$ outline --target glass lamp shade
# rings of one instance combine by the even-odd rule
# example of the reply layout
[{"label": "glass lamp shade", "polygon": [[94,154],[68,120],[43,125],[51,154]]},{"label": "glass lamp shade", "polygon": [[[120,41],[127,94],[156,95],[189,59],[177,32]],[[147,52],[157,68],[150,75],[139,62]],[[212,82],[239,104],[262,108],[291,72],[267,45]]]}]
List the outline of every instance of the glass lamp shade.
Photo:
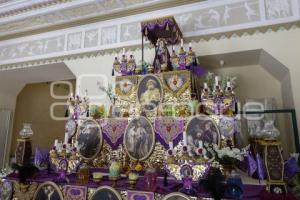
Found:
[{"label": "glass lamp shade", "polygon": [[32,136],[33,134],[33,130],[32,132],[31,125],[33,125],[29,123],[25,123],[23,124],[23,128],[19,133],[19,135],[23,138],[28,138]]}]

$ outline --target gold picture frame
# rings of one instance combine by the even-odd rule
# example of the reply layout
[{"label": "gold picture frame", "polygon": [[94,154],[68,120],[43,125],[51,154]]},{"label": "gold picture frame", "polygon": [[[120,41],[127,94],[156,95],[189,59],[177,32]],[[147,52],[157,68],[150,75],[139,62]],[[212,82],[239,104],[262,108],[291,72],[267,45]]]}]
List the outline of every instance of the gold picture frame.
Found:
[{"label": "gold picture frame", "polygon": [[[189,140],[188,138],[191,133],[190,134],[189,128],[192,124],[192,120],[193,122],[196,118],[197,119],[201,121],[205,121],[204,122],[200,124],[198,123],[194,123],[194,124],[199,126],[200,129],[205,127],[207,123],[207,121],[211,122],[216,132],[217,136],[217,141],[216,143],[219,147],[221,143],[221,136],[218,125],[217,124],[214,119],[206,115],[200,114],[198,115],[196,115],[189,118],[185,126],[185,131],[187,135],[187,142],[189,146]],[[195,126],[194,128],[191,128],[191,130],[196,130]],[[203,141],[204,144],[205,142],[205,140],[201,140]],[[204,127],[201,126],[204,125]],[[211,142],[214,143],[216,142]],[[207,131],[206,133],[208,133]],[[193,141],[195,141],[194,139]],[[209,141],[208,143],[210,143]]]},{"label": "gold picture frame", "polygon": [[[128,124],[125,131],[123,141],[124,148],[127,155],[133,160],[143,161],[149,158],[153,152],[155,147],[156,142],[155,138],[155,134],[153,126],[150,120],[144,116],[140,116],[140,117],[133,118]],[[138,138],[139,137],[144,137],[136,134],[142,134],[137,132],[139,127],[144,128],[139,132],[150,133],[146,131],[151,131],[151,139],[152,144],[150,145],[148,144],[149,149],[147,153],[142,149],[140,153],[138,152],[133,152],[136,154],[145,154],[144,156],[140,157],[137,158],[136,156],[132,155],[132,152],[139,148],[140,143],[143,147],[147,146],[148,145],[144,143],[142,145],[142,139],[144,138]],[[132,147],[128,148],[128,136],[126,135],[131,134],[132,137],[136,136],[139,140],[137,142],[134,138],[130,138],[130,143],[134,143]],[[138,124],[138,122],[142,120],[144,121]]]},{"label": "gold picture frame", "polygon": [[186,199],[187,200],[191,200],[191,198],[184,194],[179,192],[174,192],[169,194],[162,198],[164,199],[161,200],[173,200],[171,199],[169,198],[176,197],[181,197]]},{"label": "gold picture frame", "polygon": [[[92,160],[98,156],[98,155],[101,151],[103,144],[103,138],[102,131],[98,122],[93,119],[86,119],[77,126],[76,139],[76,141],[78,141],[79,148],[78,152],[80,157],[84,159],[85,160]],[[84,137],[80,138],[81,134],[85,134],[87,133],[82,133],[81,128],[81,127],[85,127],[83,126],[90,126],[85,128],[90,128],[88,129],[95,127],[98,129],[98,133],[96,133],[99,137],[99,141],[94,147],[89,144],[83,144],[84,145],[82,148],[81,144],[82,145],[83,142],[79,140],[83,140]],[[96,137],[91,137],[89,141],[91,143],[95,142],[95,138]],[[83,150],[81,149],[84,147],[85,148],[89,147],[90,149],[88,150],[87,149],[85,153],[82,153]],[[88,151],[94,151],[91,156],[85,156],[88,154],[92,154],[89,152]],[[91,124],[86,123],[91,122],[93,123],[92,127]],[[90,133],[93,134],[95,135],[95,133]],[[95,149],[96,147],[96,151]]]},{"label": "gold picture frame", "polygon": [[[35,192],[33,199],[34,200],[42,200],[46,199],[43,197],[43,199],[36,199],[39,198],[39,194],[42,189],[46,186],[49,185],[53,187],[53,188],[57,193],[57,194],[61,200],[64,200],[63,194],[58,186],[58,185],[51,181],[46,181],[48,182],[45,182],[39,185],[36,191]],[[53,192],[52,196],[54,194]],[[51,198],[49,199],[51,200]]]},{"label": "gold picture frame", "polygon": [[[140,79],[139,79],[136,92],[137,99],[136,101],[141,105],[142,109],[142,110],[151,111],[152,111],[159,107],[160,104],[162,104],[164,97],[164,91],[162,82],[159,77],[152,74],[149,74],[144,76]],[[142,92],[144,94],[148,91],[141,92],[142,87],[145,87],[143,88],[144,90],[146,85],[147,87],[147,83],[151,80],[155,82],[155,83],[159,85],[160,95],[160,99],[156,106],[152,108],[150,106],[154,105],[151,103],[152,105],[149,106],[149,108],[145,109],[145,104],[144,106],[142,102],[141,104],[140,96],[142,96]],[[157,87],[156,88],[157,90]]]},{"label": "gold picture frame", "polygon": [[90,197],[89,200],[97,200],[93,198],[96,198],[96,195],[99,191],[104,190],[108,190],[114,194],[117,198],[118,200],[122,200],[122,198],[119,192],[113,188],[109,186],[100,186],[102,187],[98,187],[95,191]]}]

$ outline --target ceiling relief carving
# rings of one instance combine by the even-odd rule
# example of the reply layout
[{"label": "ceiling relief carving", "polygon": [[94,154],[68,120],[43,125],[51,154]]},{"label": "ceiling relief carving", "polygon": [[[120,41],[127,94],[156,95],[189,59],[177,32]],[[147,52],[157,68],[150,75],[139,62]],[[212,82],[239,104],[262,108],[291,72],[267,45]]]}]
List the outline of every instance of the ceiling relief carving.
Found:
[{"label": "ceiling relief carving", "polygon": [[[209,38],[209,35],[224,34],[227,32],[242,32],[242,30],[257,29],[268,26],[285,23],[288,24],[299,21],[299,9],[291,9],[294,7],[299,8],[300,0],[289,0],[285,2],[289,4],[281,4],[282,0],[231,0],[223,1],[203,2],[150,12],[102,22],[56,31],[15,39],[0,42],[0,65],[7,65],[35,60],[45,59],[50,57],[65,57],[69,56],[89,53],[110,51],[114,48],[121,48],[124,46],[133,46],[140,45],[141,34],[140,31],[140,22],[149,18],[149,16],[160,17],[171,15],[175,16],[178,23],[182,30],[184,37],[196,37],[201,36]],[[130,5],[141,2],[145,2],[145,0],[129,0],[125,1]],[[106,5],[113,7],[121,2],[118,0]]]},{"label": "ceiling relief carving", "polygon": [[[6,16],[7,13],[4,9],[1,13],[1,1],[0,4],[0,36],[3,36],[16,33],[43,28],[64,23],[66,23],[82,19],[99,16],[103,16],[117,11],[125,11],[131,8],[145,8],[150,5],[162,3],[167,2],[172,2],[172,0],[86,0],[82,1],[66,0],[35,0],[37,2],[41,2],[42,6],[35,6],[34,0],[29,0],[27,0],[33,3],[29,5],[33,7],[31,12],[28,11],[29,14],[23,17],[18,10],[13,10],[8,13],[11,15],[15,14],[18,16],[9,16],[1,20],[1,16]],[[60,3],[64,2],[64,7],[60,6],[59,1]],[[46,7],[52,5],[51,9]],[[31,9],[24,9],[29,10]]]}]

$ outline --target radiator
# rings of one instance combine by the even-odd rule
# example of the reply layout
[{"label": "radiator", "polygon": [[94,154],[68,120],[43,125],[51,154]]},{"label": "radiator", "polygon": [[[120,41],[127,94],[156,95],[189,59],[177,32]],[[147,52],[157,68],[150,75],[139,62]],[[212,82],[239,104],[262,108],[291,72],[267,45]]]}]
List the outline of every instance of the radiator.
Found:
[{"label": "radiator", "polygon": [[9,148],[9,137],[10,129],[11,111],[9,110],[0,110],[0,169],[5,166],[5,161],[7,157],[7,153],[9,153],[8,149],[6,148]]}]

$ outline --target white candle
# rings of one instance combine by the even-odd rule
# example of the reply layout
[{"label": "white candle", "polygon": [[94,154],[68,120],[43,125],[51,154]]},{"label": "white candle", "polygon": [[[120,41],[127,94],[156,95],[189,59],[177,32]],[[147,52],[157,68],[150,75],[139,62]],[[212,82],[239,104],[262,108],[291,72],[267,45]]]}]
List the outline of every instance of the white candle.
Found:
[{"label": "white candle", "polygon": [[118,58],[118,54],[115,54],[115,58]]},{"label": "white candle", "polygon": [[54,145],[57,149],[58,145],[58,139],[55,139]]},{"label": "white candle", "polygon": [[203,149],[203,141],[201,139],[199,142],[199,148]]},{"label": "white candle", "polygon": [[231,87],[231,84],[228,80],[227,85],[227,87]]},{"label": "white candle", "polygon": [[192,43],[190,41],[189,46],[190,47],[192,47]]},{"label": "white candle", "polygon": [[181,39],[181,47],[183,47],[183,39]]},{"label": "white candle", "polygon": [[186,132],[183,132],[183,138],[184,146],[187,146],[187,137]]},{"label": "white candle", "polygon": [[68,138],[68,132],[65,133],[64,144],[68,144],[68,140],[69,136]]},{"label": "white candle", "polygon": [[78,85],[77,90],[77,91],[76,95],[79,96],[80,96],[80,85]]},{"label": "white candle", "polygon": [[169,149],[173,150],[173,142],[170,141],[169,144]]},{"label": "white candle", "polygon": [[175,46],[173,46],[172,48],[173,52],[175,50]]},{"label": "white candle", "polygon": [[215,76],[215,85],[218,86],[219,77],[217,76]]},{"label": "white candle", "polygon": [[75,148],[78,149],[78,141],[76,141],[74,145]]},{"label": "white candle", "polygon": [[123,55],[125,55],[125,48],[123,48]]},{"label": "white candle", "polygon": [[208,87],[207,83],[205,81],[204,83],[204,88],[207,89]]},{"label": "white candle", "polygon": [[85,93],[85,97],[89,96],[88,95],[88,90],[86,88]]},{"label": "white candle", "polygon": [[70,94],[70,98],[73,98],[73,93],[71,92]]}]

